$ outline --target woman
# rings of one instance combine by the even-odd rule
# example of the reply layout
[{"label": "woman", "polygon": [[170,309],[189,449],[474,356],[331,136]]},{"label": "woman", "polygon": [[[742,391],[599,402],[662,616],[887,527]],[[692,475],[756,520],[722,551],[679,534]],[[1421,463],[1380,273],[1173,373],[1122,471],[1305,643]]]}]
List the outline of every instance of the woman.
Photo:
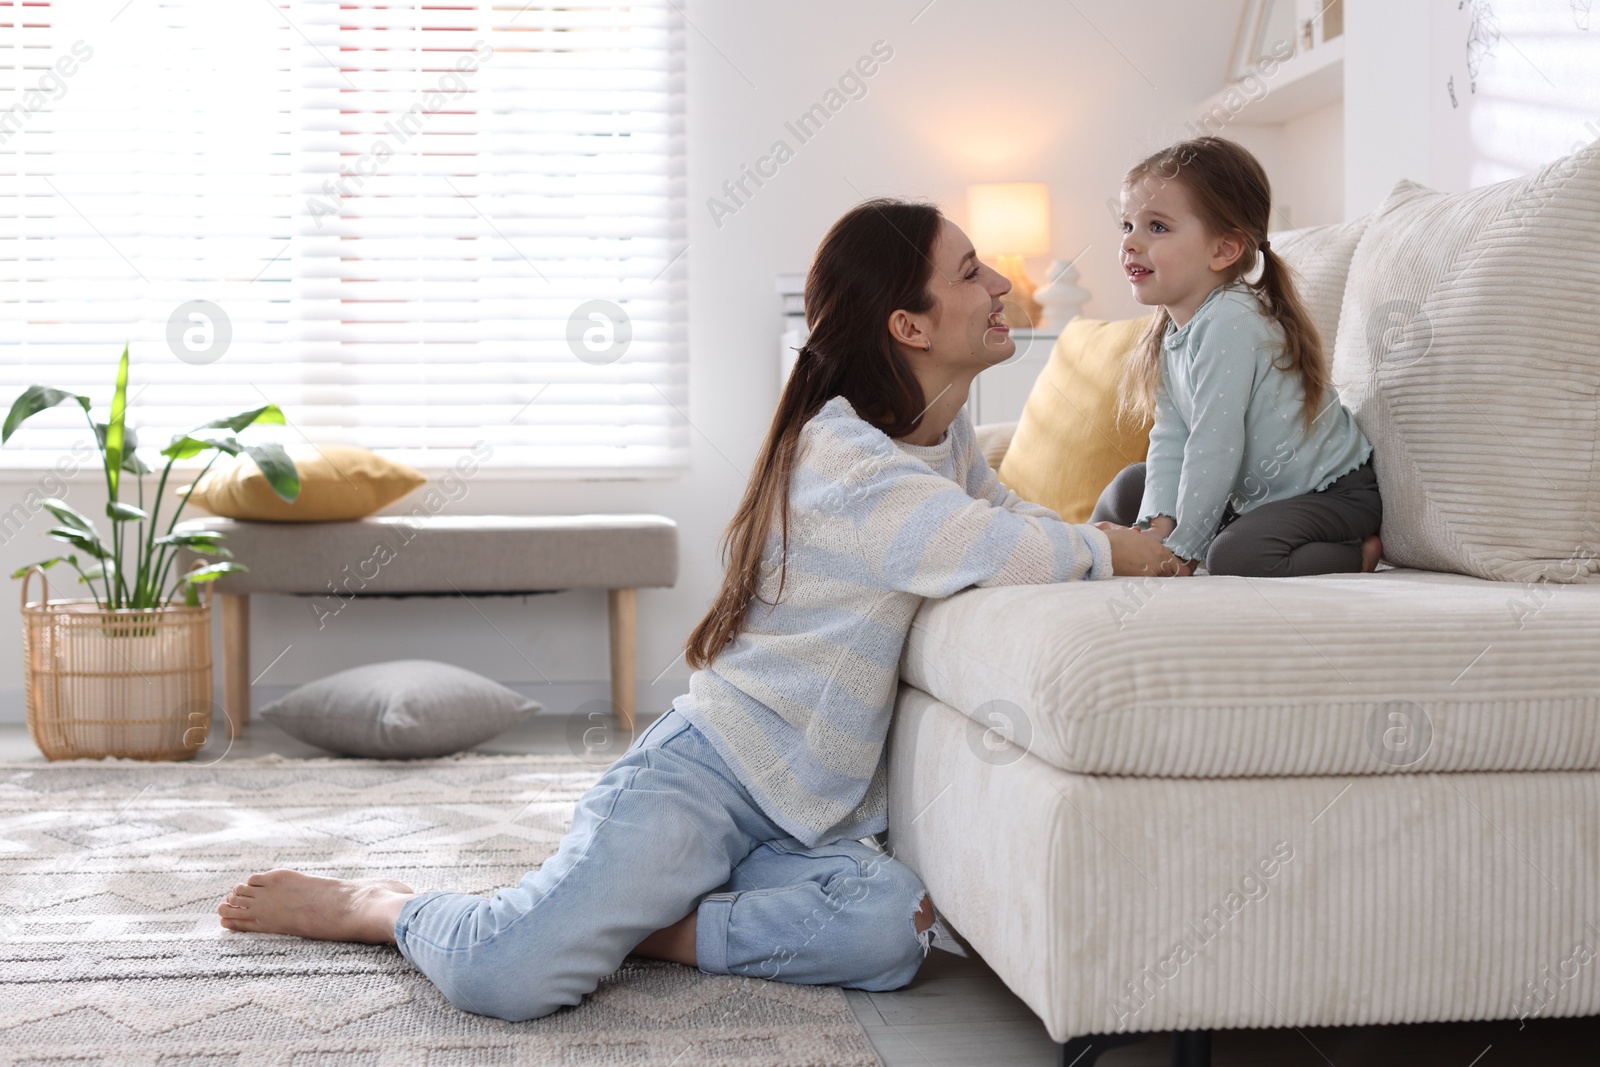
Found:
[{"label": "woman", "polygon": [[967,588],[1155,573],[1178,564],[1167,549],[1136,531],[1073,525],[1004,489],[982,458],[964,404],[973,377],[1015,351],[999,305],[1010,283],[977,260],[968,238],[931,206],[880,199],[862,204],[836,222],[817,252],[805,286],[810,339],[801,349],[741,504],[723,539],[729,563],[715,603],[687,640],[690,687],[583,796],[555,857],[492,897],[414,891],[399,882],[328,880],[281,869],[251,876],[218,906],[226,929],[393,944],[459,1008],[504,1019],[529,1020],[578,1002],[631,953],[697,966],[703,971],[887,991],[910,981],[925,955],[936,912],[918,877],[903,864],[859,840],[887,829],[884,749],[906,632],[921,601]]}]

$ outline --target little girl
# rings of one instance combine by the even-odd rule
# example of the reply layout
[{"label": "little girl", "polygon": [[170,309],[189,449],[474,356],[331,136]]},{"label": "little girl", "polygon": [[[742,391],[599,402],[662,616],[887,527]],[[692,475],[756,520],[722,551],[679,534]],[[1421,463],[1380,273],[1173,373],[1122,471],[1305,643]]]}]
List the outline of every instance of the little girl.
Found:
[{"label": "little girl", "polygon": [[[1153,420],[1147,461],[1126,467],[1100,497],[1090,521],[1102,527],[1135,525],[1184,561],[1179,573],[1191,574],[1203,559],[1210,574],[1285,576],[1374,570],[1379,559],[1381,504],[1370,445],[1331,386],[1322,342],[1298,297],[1287,264],[1269,249],[1270,184],[1251,153],[1225,139],[1205,137],[1176,144],[1143,160],[1128,173],[1121,193],[1122,259],[1136,301],[1160,308],[1124,371],[1122,394],[1123,413]],[[1260,258],[1259,281],[1245,281]]]}]

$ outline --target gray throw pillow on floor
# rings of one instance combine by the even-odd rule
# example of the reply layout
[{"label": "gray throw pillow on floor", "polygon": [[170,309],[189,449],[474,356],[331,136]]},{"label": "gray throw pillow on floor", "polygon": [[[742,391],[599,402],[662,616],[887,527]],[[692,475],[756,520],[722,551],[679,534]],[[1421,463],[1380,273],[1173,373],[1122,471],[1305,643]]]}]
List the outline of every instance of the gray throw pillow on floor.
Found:
[{"label": "gray throw pillow on floor", "polygon": [[541,704],[487,678],[453,665],[425,660],[401,660],[348,669],[300,687],[259,710],[260,717],[300,740],[341,755],[375,758],[421,758],[448,755],[476,745],[524,722],[542,708]]}]

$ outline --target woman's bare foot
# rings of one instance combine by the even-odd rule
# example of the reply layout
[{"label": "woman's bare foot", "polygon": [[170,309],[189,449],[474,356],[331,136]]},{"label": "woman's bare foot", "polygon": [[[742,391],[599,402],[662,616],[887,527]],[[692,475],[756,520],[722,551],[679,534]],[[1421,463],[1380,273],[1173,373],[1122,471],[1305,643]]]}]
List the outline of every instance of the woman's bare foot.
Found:
[{"label": "woman's bare foot", "polygon": [[375,943],[394,943],[393,929],[402,907],[415,893],[401,882],[381,879],[347,880],[317,877],[286,869],[277,869],[252,875],[234,887],[217,909],[223,927],[237,931],[280,933],[315,939]]},{"label": "woman's bare foot", "polygon": [[1362,572],[1373,572],[1381,558],[1382,552],[1381,540],[1377,534],[1373,534],[1364,539],[1361,546],[1362,558]]}]

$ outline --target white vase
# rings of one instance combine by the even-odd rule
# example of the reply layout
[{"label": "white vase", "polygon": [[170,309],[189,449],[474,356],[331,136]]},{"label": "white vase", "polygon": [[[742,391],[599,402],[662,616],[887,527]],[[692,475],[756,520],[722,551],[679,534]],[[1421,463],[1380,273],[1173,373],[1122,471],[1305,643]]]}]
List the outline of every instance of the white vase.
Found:
[{"label": "white vase", "polygon": [[1043,329],[1058,330],[1074,317],[1081,313],[1083,303],[1090,297],[1090,293],[1076,284],[1079,274],[1072,262],[1056,260],[1051,262],[1046,272],[1047,282],[1032,294],[1042,309],[1040,325]]}]

